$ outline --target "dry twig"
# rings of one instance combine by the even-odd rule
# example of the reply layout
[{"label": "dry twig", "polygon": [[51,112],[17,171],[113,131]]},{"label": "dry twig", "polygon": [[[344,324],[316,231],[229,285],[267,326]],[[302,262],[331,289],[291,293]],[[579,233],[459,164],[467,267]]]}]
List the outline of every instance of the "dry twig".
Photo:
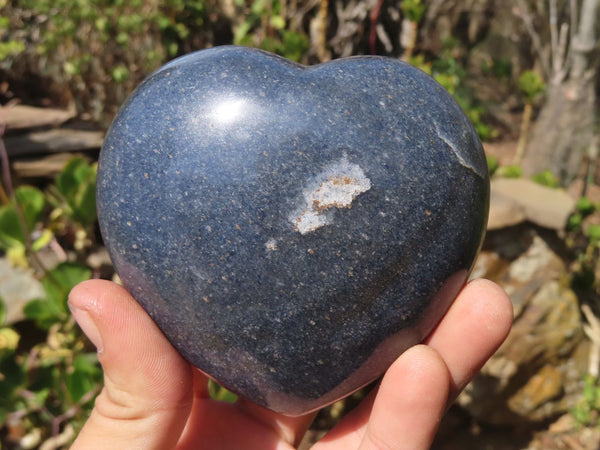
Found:
[{"label": "dry twig", "polygon": [[591,309],[588,305],[584,304],[581,308],[583,313],[587,320],[588,324],[584,324],[583,329],[586,335],[587,335],[591,342],[588,372],[592,377],[597,378],[600,371],[600,321],[593,313]]}]

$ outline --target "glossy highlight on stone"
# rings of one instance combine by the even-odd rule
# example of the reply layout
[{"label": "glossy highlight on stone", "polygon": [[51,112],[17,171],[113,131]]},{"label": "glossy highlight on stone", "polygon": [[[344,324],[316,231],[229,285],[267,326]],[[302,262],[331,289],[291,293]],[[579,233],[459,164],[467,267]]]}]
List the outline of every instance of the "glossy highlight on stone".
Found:
[{"label": "glossy highlight on stone", "polygon": [[288,415],[299,415],[325,406],[378,378],[405,349],[422,341],[438,322],[464,284],[481,244],[487,219],[489,188],[486,160],[474,129],[450,95],[425,73],[398,60],[380,57],[351,57],[307,68],[260,50],[229,46],[200,51],[172,61],[145,80],[125,103],[110,128],[101,153],[98,172],[98,201],[101,232],[122,282],[186,359],[229,389],[263,406]]}]

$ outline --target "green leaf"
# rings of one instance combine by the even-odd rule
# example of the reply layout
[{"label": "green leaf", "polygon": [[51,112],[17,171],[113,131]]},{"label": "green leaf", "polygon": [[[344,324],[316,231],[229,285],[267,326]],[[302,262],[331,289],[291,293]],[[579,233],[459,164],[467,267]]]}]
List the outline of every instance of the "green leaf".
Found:
[{"label": "green leaf", "polygon": [[120,66],[117,66],[111,70],[111,75],[114,81],[118,83],[126,82],[129,77],[129,70],[126,66],[122,65],[118,65]]},{"label": "green leaf", "polygon": [[520,166],[516,165],[510,165],[501,167],[497,170],[497,174],[503,177],[508,178],[518,178],[522,177],[522,169]]},{"label": "green leaf", "polygon": [[26,304],[24,308],[24,313],[27,318],[35,321],[40,328],[47,329],[54,323],[64,321],[68,316],[68,311],[67,304],[68,294],[75,285],[90,278],[92,273],[88,268],[79,264],[67,262],[68,263],[62,263],[47,273],[41,281],[43,287],[46,295],[46,299],[35,299]]},{"label": "green leaf", "polygon": [[97,365],[95,355],[80,354],[75,357],[73,364],[73,372],[67,374],[66,380],[66,386],[72,401],[75,402],[79,401],[85,394],[94,388],[101,378],[101,371]]},{"label": "green leaf", "polygon": [[549,170],[545,170],[531,177],[532,181],[536,182],[536,183],[546,187],[557,188],[560,186],[560,182],[556,176]]},{"label": "green leaf", "polygon": [[6,401],[11,407],[12,398],[16,390],[25,383],[25,372],[22,367],[17,362],[13,352],[6,353],[4,354],[0,352],[0,373],[3,375],[0,379],[0,405],[6,404]]},{"label": "green leaf", "polygon": [[499,159],[493,156],[488,156],[486,157],[487,161],[488,171],[490,176],[491,176],[498,170],[499,166]]},{"label": "green leaf", "polygon": [[236,45],[241,45],[244,40],[248,34],[253,24],[249,21],[245,21],[238,25],[238,26],[235,30],[233,40]]},{"label": "green leaf", "polygon": [[541,76],[537,72],[530,70],[523,72],[517,81],[517,85],[519,90],[521,94],[524,98],[526,102],[533,102],[536,97],[541,94],[546,90],[546,86]]},{"label": "green leaf", "polygon": [[66,301],[68,294],[75,285],[90,278],[91,276],[91,270],[85,266],[75,263],[67,262],[60,264],[48,272],[41,282],[46,294],[46,299],[59,305],[63,305],[66,309]]},{"label": "green leaf", "polygon": [[21,208],[28,230],[32,230],[38,221],[39,221],[45,205],[45,201],[44,194],[37,188],[30,186],[20,186],[15,191],[15,196]]},{"label": "green leaf", "polygon": [[596,243],[600,242],[600,225],[594,224],[590,224],[585,233],[589,239],[591,243]]},{"label": "green leaf", "polygon": [[588,197],[584,196],[583,196],[577,201],[576,206],[577,211],[583,215],[583,216],[587,216],[591,214],[595,211],[596,208],[594,204],[590,201]]},{"label": "green leaf", "polygon": [[84,226],[90,226],[94,224],[96,220],[96,202],[95,195],[96,173],[95,167],[91,165],[83,158],[73,158],[59,174],[56,179],[56,187],[68,205],[72,219],[77,221]]},{"label": "green leaf", "polygon": [[0,352],[8,351],[12,351],[16,350],[21,336],[12,328],[8,327],[0,328]]},{"label": "green leaf", "polygon": [[13,205],[8,205],[0,207],[0,248],[7,250],[17,244],[24,245],[25,240],[23,231],[21,227],[17,213]]},{"label": "green leaf", "polygon": [[216,400],[232,403],[235,403],[237,400],[237,395],[228,390],[212,380],[209,380],[209,393],[211,397]]},{"label": "green leaf", "polygon": [[567,230],[571,231],[578,230],[581,226],[583,222],[583,217],[581,213],[578,212],[573,214],[569,217],[567,224]]},{"label": "green leaf", "polygon": [[0,326],[2,326],[5,324],[7,313],[7,308],[4,300],[1,296],[0,298]]},{"label": "green leaf", "polygon": [[271,17],[269,22],[272,27],[278,30],[284,29],[286,24],[285,19],[278,15],[276,15]]},{"label": "green leaf", "polygon": [[39,237],[33,242],[32,247],[33,251],[37,252],[38,251],[49,245],[52,240],[53,236],[52,232],[48,229],[44,229]]},{"label": "green leaf", "polygon": [[65,320],[66,316],[66,311],[54,302],[52,301],[41,299],[36,299],[29,302],[24,306],[23,310],[25,317],[35,321],[38,326],[43,329],[47,329],[55,323]]},{"label": "green leaf", "polygon": [[98,359],[96,353],[84,353],[82,354],[78,354],[74,360],[73,365],[75,369],[82,373],[90,375],[98,375],[102,373],[98,365]]}]

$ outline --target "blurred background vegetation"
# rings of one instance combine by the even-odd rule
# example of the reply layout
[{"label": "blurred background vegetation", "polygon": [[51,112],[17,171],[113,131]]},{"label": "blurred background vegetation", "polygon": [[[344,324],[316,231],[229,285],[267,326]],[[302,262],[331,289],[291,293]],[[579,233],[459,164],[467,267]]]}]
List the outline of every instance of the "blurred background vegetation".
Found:
[{"label": "blurred background vegetation", "polygon": [[[61,0],[0,0],[0,138],[0,159],[2,170],[0,189],[0,249],[8,263],[39,281],[40,289],[16,319],[10,317],[8,302],[0,302],[0,448],[41,448],[46,450],[67,447],[85,420],[101,387],[102,376],[92,346],[77,328],[66,307],[67,292],[78,282],[93,277],[114,277],[97,229],[94,191],[98,145],[90,145],[60,163],[56,171],[43,145],[27,152],[15,144],[56,127],[56,123],[11,128],[11,113],[16,104],[69,112],[58,128],[103,133],[127,96],[151,72],[174,57],[215,45],[236,44],[262,48],[303,64],[316,64],[342,57],[365,54],[381,55],[403,59],[429,73],[458,100],[486,144],[490,174],[500,178],[530,177],[543,186],[559,190],[577,184],[576,204],[566,226],[558,233],[565,249],[568,283],[576,284],[580,297],[598,303],[598,254],[600,246],[599,198],[588,195],[597,182],[596,123],[598,7],[599,0]],[[600,407],[597,373],[581,378],[579,401],[569,411],[579,429],[597,426]],[[318,438],[365,394],[361,392],[324,410],[314,423],[308,440]],[[216,398],[232,401],[235,397],[214,384],[211,391]],[[39,163],[37,172],[18,171],[25,164]]]}]

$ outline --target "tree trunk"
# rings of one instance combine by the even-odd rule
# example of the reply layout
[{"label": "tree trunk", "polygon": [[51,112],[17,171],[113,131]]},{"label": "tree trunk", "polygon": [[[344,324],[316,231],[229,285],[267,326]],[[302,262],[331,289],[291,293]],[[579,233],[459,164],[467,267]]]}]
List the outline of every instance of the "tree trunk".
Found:
[{"label": "tree trunk", "polygon": [[549,169],[560,180],[562,185],[567,185],[579,174],[582,157],[592,141],[595,109],[595,87],[592,79],[577,81],[570,79],[559,85],[550,85],[546,101],[532,129],[529,142],[523,161],[523,170],[525,175],[532,175]]},{"label": "tree trunk", "polygon": [[532,130],[531,137],[523,162],[523,170],[526,175],[538,173],[544,170],[549,170],[557,176],[563,185],[567,185],[578,176],[583,155],[591,144],[594,131],[594,120],[596,99],[595,82],[597,59],[593,57],[592,52],[595,48],[597,31],[597,16],[600,0],[583,0],[578,29],[570,44],[569,72],[565,78],[556,73],[552,74],[548,89],[546,101]]}]

